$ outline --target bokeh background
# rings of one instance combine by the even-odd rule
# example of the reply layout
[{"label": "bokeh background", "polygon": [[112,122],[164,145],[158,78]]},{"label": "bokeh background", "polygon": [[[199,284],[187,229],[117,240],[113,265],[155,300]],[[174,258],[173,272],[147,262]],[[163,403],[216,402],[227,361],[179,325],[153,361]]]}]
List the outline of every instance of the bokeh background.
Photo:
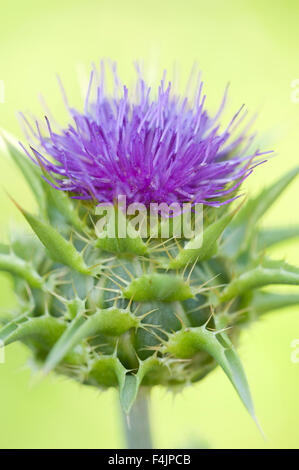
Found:
[{"label": "bokeh background", "polygon": [[[59,71],[72,104],[80,106],[81,98],[78,81],[85,82],[84,72],[91,62],[107,56],[118,61],[120,74],[130,82],[134,76],[133,60],[142,59],[153,80],[158,80],[160,72],[165,68],[172,70],[176,62],[183,84],[195,60],[203,71],[208,106],[214,111],[227,82],[231,82],[228,110],[232,115],[244,101],[251,112],[259,111],[257,125],[262,146],[275,149],[277,156],[258,169],[248,182],[247,189],[253,193],[298,163],[299,104],[291,101],[292,81],[299,78],[299,5],[297,0],[225,0],[153,0],[149,1],[139,0],[54,0],[50,2],[13,0],[2,2],[0,24],[0,78],[5,83],[5,102],[0,104],[0,126],[22,139],[22,133],[15,115],[18,110],[29,111],[40,116],[43,112],[37,96],[41,91],[57,117],[65,115],[55,76]],[[151,407],[155,447],[270,448],[299,448],[299,365],[291,362],[291,341],[299,337],[299,307],[272,313],[245,332],[242,338],[240,353],[249,379],[258,417],[266,435],[264,440],[241,404],[235,392],[222,372],[218,369],[200,383],[175,396],[158,388],[153,392]],[[29,357],[25,347],[14,345],[6,349],[6,363],[0,365],[0,448],[115,448],[124,446],[117,397],[113,390],[103,393],[54,376],[37,383],[25,364]],[[25,224],[5,194],[6,189],[28,209],[35,210],[35,205],[29,189],[3,149],[0,147],[0,238],[5,241],[9,230]],[[266,217],[266,225],[299,223],[298,207],[299,188],[295,182]],[[9,277],[3,274],[0,278],[0,307],[4,310],[12,306],[14,299]],[[273,256],[299,264],[298,241],[275,249]]]}]

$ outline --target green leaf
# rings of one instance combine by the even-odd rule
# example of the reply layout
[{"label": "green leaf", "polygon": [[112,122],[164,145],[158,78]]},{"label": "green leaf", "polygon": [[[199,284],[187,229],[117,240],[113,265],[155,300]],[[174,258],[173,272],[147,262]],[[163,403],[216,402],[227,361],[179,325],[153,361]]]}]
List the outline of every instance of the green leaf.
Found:
[{"label": "green leaf", "polygon": [[239,241],[240,244],[235,247],[235,252],[240,252],[248,250],[248,248],[255,233],[257,224],[262,217],[299,173],[299,167],[296,167],[283,176],[277,181],[270,186],[262,190],[255,198],[249,199],[247,203],[242,208],[237,215],[234,220],[231,228],[240,232]]},{"label": "green leaf", "polygon": [[90,272],[84,261],[82,255],[75,248],[71,242],[66,240],[57,230],[47,223],[42,221],[37,217],[29,213],[17,205],[35,233],[47,249],[52,259],[73,269],[83,274],[90,274]]},{"label": "green leaf", "polygon": [[170,269],[177,269],[187,266],[185,265],[191,264],[195,261],[201,262],[212,257],[217,251],[217,242],[226,227],[230,222],[236,213],[236,210],[226,214],[204,229],[203,233],[190,240],[180,252],[175,259],[170,261],[169,266]]},{"label": "green leaf", "polygon": [[[82,232],[87,232],[88,228],[84,222],[79,216],[75,208],[73,203],[68,194],[63,191],[56,189],[43,179],[44,190],[48,196],[50,200],[58,210],[70,224],[74,228]],[[48,172],[47,174],[43,168],[41,170],[46,178],[51,182],[55,184],[54,180]]]},{"label": "green leaf", "polygon": [[130,329],[137,326],[139,322],[138,318],[134,316],[127,310],[123,310],[112,307],[110,308],[96,311],[93,315],[87,317],[80,312],[76,318],[74,318],[47,357],[44,367],[44,372],[47,373],[55,367],[65,356],[68,352],[76,346],[79,342],[88,337],[97,335],[101,333],[110,336],[119,336]]},{"label": "green leaf", "polygon": [[284,262],[278,261],[265,260],[262,264],[245,272],[234,279],[227,286],[222,293],[220,299],[223,302],[228,301],[250,290],[266,286],[267,285],[276,284],[299,285],[299,268],[290,265]]},{"label": "green leaf", "polygon": [[252,230],[252,227],[254,227],[258,221],[273,204],[298,174],[299,172],[299,167],[296,167],[284,175],[274,183],[270,186],[262,190],[256,197],[249,200],[242,208],[237,215],[233,223],[235,225],[246,222],[247,226],[250,227],[248,230]]},{"label": "green leaf", "polygon": [[252,417],[257,423],[252,400],[247,380],[241,362],[233,345],[226,334],[219,332],[214,332],[207,329],[205,325],[201,327],[187,328],[170,335],[169,339],[164,348],[166,352],[178,358],[185,359],[189,359],[196,355],[199,351],[204,351],[211,355],[223,370],[235,388],[240,398]]},{"label": "green leaf", "polygon": [[23,259],[19,258],[13,254],[0,254],[0,270],[8,272],[14,276],[20,277],[26,280],[30,286],[36,288],[40,288],[40,289],[44,287],[44,281],[42,277],[38,274],[30,262],[24,261]]},{"label": "green leaf", "polygon": [[165,302],[182,301],[194,297],[194,295],[188,283],[187,283],[182,279],[176,276],[170,274],[160,273],[154,273],[150,274],[145,274],[132,280],[128,286],[123,291],[123,296],[128,299],[132,299],[136,301],[144,302],[149,301],[161,301]]},{"label": "green leaf", "polygon": [[92,365],[91,369],[88,376],[92,384],[101,387],[114,387],[118,385],[121,390],[123,386],[125,381],[126,374],[126,370],[119,360],[115,355],[111,356],[101,355]]},{"label": "green leaf", "polygon": [[0,338],[4,343],[6,345],[19,340],[26,340],[32,338],[40,342],[43,347],[46,348],[51,347],[57,340],[63,332],[65,328],[64,324],[56,318],[46,315],[39,317],[28,317],[25,313],[19,317],[7,323],[4,327],[0,329]]},{"label": "green leaf", "polygon": [[136,374],[134,374],[127,372],[123,385],[120,389],[120,402],[124,413],[129,414],[132,407],[137,397],[140,386],[145,375],[152,369],[158,366],[161,366],[161,359],[159,359],[155,356],[152,356],[144,361],[140,361],[140,365]]},{"label": "green leaf", "polygon": [[24,320],[26,321],[29,318],[30,312],[23,312],[23,313],[15,317],[6,319],[1,317],[1,323],[4,324],[0,329],[0,340],[4,342],[9,340],[9,338]]},{"label": "green leaf", "polygon": [[39,206],[42,216],[46,221],[48,217],[47,212],[47,205],[46,200],[45,193],[43,189],[43,184],[40,171],[39,171],[38,167],[33,164],[29,158],[18,150],[6,137],[2,135],[4,141],[6,145],[10,155],[15,163],[19,168],[27,182],[32,191]]},{"label": "green leaf", "polygon": [[[140,235],[131,224],[129,219],[125,215],[122,210],[115,207],[111,214],[107,217],[106,223],[101,232],[98,226],[96,226],[96,233],[98,237],[94,245],[102,250],[113,253],[121,253],[138,255],[142,256],[147,253],[147,247]],[[112,236],[109,233],[109,228],[113,227]],[[102,214],[96,210],[96,211],[97,216]],[[122,237],[118,236],[122,233]]]},{"label": "green leaf", "polygon": [[123,386],[120,391],[120,401],[122,409],[124,413],[129,414],[130,410],[136,399],[138,392],[139,387],[139,383],[138,379],[136,375],[127,373],[125,377],[124,385]]},{"label": "green leaf", "polygon": [[75,318],[60,337],[51,350],[49,354],[46,359],[43,369],[44,374],[48,374],[51,370],[55,368],[56,366],[65,356],[81,339],[80,334],[78,336],[78,331],[85,322],[87,320],[82,316],[78,316],[80,317]]},{"label": "green leaf", "polygon": [[95,241],[95,246],[99,248],[104,251],[112,253],[124,253],[137,255],[144,256],[147,252],[147,248],[145,244],[140,237],[134,238],[128,238],[130,237],[122,238],[110,238],[106,236],[102,238],[98,238],[96,242]]},{"label": "green leaf", "polygon": [[275,310],[278,310],[295,305],[299,305],[299,294],[279,293],[272,293],[260,291],[255,293],[252,301],[251,302],[251,306],[253,310],[257,315],[261,315]]},{"label": "green leaf", "polygon": [[257,249],[260,251],[264,250],[267,248],[282,242],[290,240],[294,238],[299,237],[299,226],[289,226],[291,227],[286,227],[268,228],[260,230],[257,236]]}]

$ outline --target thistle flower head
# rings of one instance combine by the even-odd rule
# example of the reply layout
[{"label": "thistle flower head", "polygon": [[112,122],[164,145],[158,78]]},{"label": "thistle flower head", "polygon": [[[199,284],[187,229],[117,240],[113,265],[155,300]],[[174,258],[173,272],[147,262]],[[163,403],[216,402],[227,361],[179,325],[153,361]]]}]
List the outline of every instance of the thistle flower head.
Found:
[{"label": "thistle flower head", "polygon": [[[128,203],[139,202],[147,205],[153,202],[179,203],[190,202],[216,206],[229,202],[236,197],[235,191],[258,163],[256,159],[265,153],[248,152],[252,139],[246,136],[248,128],[236,134],[236,130],[246,114],[242,107],[233,117],[227,126],[220,130],[219,120],[225,105],[227,89],[218,111],[213,117],[205,109],[205,96],[203,92],[203,82],[198,78],[192,101],[188,96],[178,96],[164,74],[156,94],[145,82],[137,66],[138,76],[135,89],[131,91],[121,84],[114,67],[114,93],[109,94],[105,85],[105,69],[103,65],[100,76],[96,70],[92,71],[83,113],[70,107],[65,99],[72,121],[67,128],[56,131],[46,116],[47,133],[43,133],[40,124],[36,121],[36,130],[31,129],[34,138],[31,142],[31,148],[35,156],[52,177],[49,183],[62,190],[72,193],[73,197],[81,199],[94,199],[100,202],[111,202],[121,195],[125,195]],[[92,90],[95,80],[97,86]],[[95,97],[91,98],[93,90]]]},{"label": "thistle flower head", "polygon": [[[269,311],[299,303],[298,294],[264,291],[271,285],[299,285],[299,268],[265,256],[267,248],[299,234],[298,227],[264,229],[260,227],[261,218],[299,173],[299,168],[295,168],[235,210],[229,211],[208,208],[201,233],[194,229],[190,239],[185,236],[163,236],[164,221],[157,217],[159,228],[155,236],[145,235],[139,230],[125,232],[125,236],[111,236],[101,223],[98,231],[96,214],[89,206],[71,198],[111,202],[119,196],[126,196],[127,202],[202,203],[213,206],[225,204],[238,196],[237,189],[260,161],[262,153],[249,151],[253,137],[247,137],[248,126],[242,131],[236,131],[247,114],[241,109],[224,128],[220,128],[219,120],[225,105],[226,92],[217,113],[212,118],[205,109],[202,82],[198,79],[193,99],[178,96],[164,76],[155,96],[138,71],[137,85],[133,92],[122,86],[114,71],[114,93],[109,94],[104,84],[104,67],[99,78],[95,69],[92,73],[83,114],[66,105],[74,122],[66,128],[55,130],[47,117],[45,129],[37,122],[35,131],[25,118],[32,135],[28,136],[34,157],[27,152],[42,172],[7,139],[8,150],[34,193],[40,211],[35,215],[18,206],[37,238],[29,239],[25,234],[0,247],[0,271],[8,271],[13,278],[19,308],[1,321],[0,339],[5,345],[20,340],[30,347],[36,363],[46,374],[52,370],[101,389],[117,387],[124,412],[129,414],[141,387],[164,386],[173,390],[201,380],[219,364],[232,383],[250,414],[255,418],[253,403],[244,370],[236,351],[241,330]],[[117,225],[131,221],[118,210]]]}]

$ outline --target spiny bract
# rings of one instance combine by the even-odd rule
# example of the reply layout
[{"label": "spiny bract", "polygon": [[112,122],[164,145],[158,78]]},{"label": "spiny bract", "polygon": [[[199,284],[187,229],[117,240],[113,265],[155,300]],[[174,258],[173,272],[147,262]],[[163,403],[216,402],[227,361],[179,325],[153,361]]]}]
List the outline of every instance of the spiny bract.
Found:
[{"label": "spiny bract", "polygon": [[[72,111],[77,121],[77,131],[71,128],[60,135],[52,133],[50,139],[37,134],[43,149],[61,163],[51,163],[34,147],[40,166],[34,164],[8,140],[7,145],[12,157],[23,173],[35,195],[39,209],[38,217],[20,208],[37,237],[13,234],[10,246],[0,245],[0,269],[12,274],[19,309],[4,318],[0,338],[5,344],[20,340],[30,348],[36,363],[46,373],[52,370],[98,388],[118,387],[123,410],[128,413],[141,387],[162,385],[172,389],[199,381],[219,364],[232,383],[249,412],[255,416],[246,378],[235,348],[242,329],[268,311],[299,302],[299,295],[272,293],[261,290],[267,285],[284,284],[299,285],[299,269],[282,262],[268,259],[264,252],[268,247],[283,240],[299,235],[299,228],[258,229],[260,219],[297,174],[296,168],[233,211],[230,204],[223,204],[228,183],[239,181],[247,174],[251,158],[231,157],[235,144],[224,152],[220,150],[218,131],[200,133],[200,115],[206,125],[208,119],[199,102],[192,121],[192,113],[187,102],[184,117],[180,122],[177,101],[169,103],[170,122],[169,127],[161,106],[156,108],[144,100],[144,122],[140,121],[140,111],[128,111],[131,121],[126,118],[127,95],[125,91],[125,101],[109,101],[101,98],[100,105],[93,104],[94,115],[88,113],[86,118]],[[150,198],[160,202],[160,180],[153,193],[153,186],[131,185],[133,172],[145,165],[155,184],[172,165],[181,146],[178,170],[192,158],[194,169],[189,165],[177,192],[178,186],[170,186],[167,202],[182,201],[185,177],[187,186],[186,197],[200,195],[199,201],[212,203],[218,197],[218,209],[205,204],[203,240],[200,247],[195,241],[178,238],[126,238],[120,239],[98,238],[94,227],[97,221],[93,198],[109,200],[121,191],[130,197],[148,203]],[[160,153],[171,152],[168,162],[163,162],[157,174],[154,145],[157,153],[159,138],[162,143]],[[155,109],[159,132],[154,143],[152,129]],[[110,121],[102,123],[103,131],[97,135],[96,125],[100,125],[105,113],[109,113]],[[192,122],[199,134],[192,128],[192,139],[184,127]],[[123,151],[125,147],[133,152],[126,164]],[[143,133],[140,139],[132,128],[132,121]],[[166,107],[168,98],[161,87],[160,92]],[[116,114],[111,113],[114,103],[118,103]],[[115,170],[117,161],[124,174]],[[129,180],[123,178],[127,167]],[[200,162],[205,175],[201,179]],[[173,137],[176,131],[183,140]],[[143,88],[142,101],[147,96]],[[237,196],[234,188],[231,196]]]}]

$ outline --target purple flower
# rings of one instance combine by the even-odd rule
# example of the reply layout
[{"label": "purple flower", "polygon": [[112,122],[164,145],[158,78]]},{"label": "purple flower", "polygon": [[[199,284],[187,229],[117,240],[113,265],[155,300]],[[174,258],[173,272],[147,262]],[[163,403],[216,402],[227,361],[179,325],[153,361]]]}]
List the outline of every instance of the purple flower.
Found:
[{"label": "purple flower", "polygon": [[[211,117],[205,109],[205,96],[202,91],[203,83],[198,80],[193,99],[181,97],[174,93],[170,82],[166,83],[165,73],[156,95],[146,83],[137,68],[138,79],[133,93],[121,85],[114,66],[114,94],[108,94],[105,85],[105,70],[103,65],[100,76],[94,68],[92,72],[83,113],[70,107],[65,99],[72,121],[66,129],[54,130],[46,116],[47,133],[43,132],[37,121],[35,131],[25,119],[32,133],[31,148],[35,157],[51,176],[52,184],[58,189],[70,192],[73,197],[81,199],[94,199],[100,202],[111,202],[120,195],[125,195],[128,203],[141,202],[147,205],[153,202],[190,202],[218,206],[236,199],[236,190],[257,164],[262,162],[256,158],[268,152],[249,152],[253,137],[247,137],[247,128],[235,135],[237,128],[246,115],[242,107],[224,129],[220,129],[219,120],[225,105],[227,89],[217,114]],[[97,81],[94,91],[92,84]],[[93,90],[95,97],[90,98]]]}]

